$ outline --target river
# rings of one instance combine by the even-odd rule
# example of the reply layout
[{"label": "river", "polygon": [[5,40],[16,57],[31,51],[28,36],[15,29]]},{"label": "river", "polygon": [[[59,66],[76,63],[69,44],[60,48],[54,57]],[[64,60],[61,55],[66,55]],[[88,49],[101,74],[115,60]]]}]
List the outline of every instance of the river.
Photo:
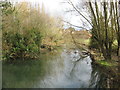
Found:
[{"label": "river", "polygon": [[[97,88],[101,87],[101,83],[100,83],[102,79],[99,70],[95,67],[92,66],[92,61],[90,57],[88,56],[82,59],[80,59],[79,51],[75,49],[65,49],[55,52],[51,52],[45,53],[40,55],[40,59],[38,60],[26,60],[21,62],[20,60],[17,61],[13,63],[7,63],[3,62],[3,88]],[[77,52],[77,53],[74,52],[78,51]]]}]

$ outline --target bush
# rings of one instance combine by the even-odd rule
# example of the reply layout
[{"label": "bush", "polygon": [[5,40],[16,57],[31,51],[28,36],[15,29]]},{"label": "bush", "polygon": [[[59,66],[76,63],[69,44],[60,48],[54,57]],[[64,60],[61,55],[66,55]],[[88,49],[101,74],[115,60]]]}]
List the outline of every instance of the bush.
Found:
[{"label": "bush", "polygon": [[17,32],[15,33],[11,32],[7,32],[3,34],[3,43],[5,43],[4,46],[5,44],[4,48],[5,47],[3,51],[4,59],[11,59],[22,58],[20,57],[24,58],[27,57],[31,58],[31,54],[37,53],[41,52],[39,50],[41,42],[41,36],[40,32],[35,29],[30,30],[26,31],[26,32],[25,34],[21,34]]},{"label": "bush", "polygon": [[[53,41],[57,40],[58,41],[61,37],[60,28],[62,24],[60,19],[59,23],[56,23],[57,20],[58,22],[57,18],[50,16],[44,11],[44,7],[40,8],[32,7],[33,6],[29,3],[25,2],[21,2],[14,5],[9,2],[6,1],[5,3],[2,3],[2,19],[2,28],[3,40],[2,38],[3,44],[3,55],[4,59],[10,60],[9,59],[25,58],[27,57],[31,58],[35,58],[39,56],[38,53],[40,52],[39,48],[40,50],[41,43],[44,44],[52,45]],[[49,37],[50,38],[52,37],[51,41],[49,41]]]}]

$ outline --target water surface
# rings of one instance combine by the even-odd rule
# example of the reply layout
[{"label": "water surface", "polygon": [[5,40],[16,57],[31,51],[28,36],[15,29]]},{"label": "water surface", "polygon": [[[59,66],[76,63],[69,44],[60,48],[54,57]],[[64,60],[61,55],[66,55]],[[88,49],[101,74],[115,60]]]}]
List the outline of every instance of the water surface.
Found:
[{"label": "water surface", "polygon": [[[20,61],[16,63],[12,64],[8,63],[3,63],[3,88],[89,88],[89,87],[93,88],[98,86],[98,81],[100,81],[100,79],[98,71],[94,69],[93,68],[91,63],[92,61],[88,55],[85,59],[80,59],[79,51],[74,49],[75,50],[68,50],[66,49],[61,51],[53,53],[51,52],[45,54],[41,54],[39,60],[27,60],[20,62]],[[77,51],[79,53],[74,53]]]}]

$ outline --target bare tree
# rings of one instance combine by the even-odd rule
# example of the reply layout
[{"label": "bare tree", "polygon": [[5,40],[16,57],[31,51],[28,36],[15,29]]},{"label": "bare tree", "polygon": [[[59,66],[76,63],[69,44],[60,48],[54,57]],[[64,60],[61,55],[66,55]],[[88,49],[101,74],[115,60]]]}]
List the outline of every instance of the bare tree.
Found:
[{"label": "bare tree", "polygon": [[112,47],[112,45],[115,39],[115,31],[117,35],[118,47],[118,51],[117,51],[119,55],[119,47],[120,49],[119,41],[120,37],[119,30],[120,32],[119,27],[119,23],[118,18],[119,20],[118,14],[118,10],[117,5],[118,7],[118,2],[113,2],[115,1],[111,0],[111,2],[106,1],[106,0],[103,3],[102,1],[98,2],[96,0],[92,1],[88,0],[90,1],[86,3],[86,6],[88,6],[88,10],[87,13],[90,13],[90,19],[84,15],[84,13],[80,11],[80,7],[76,6],[71,0],[67,0],[67,3],[72,6],[73,10],[76,12],[86,20],[92,28],[91,33],[92,31],[92,36],[97,44],[101,52],[106,60],[107,60],[111,59]]}]

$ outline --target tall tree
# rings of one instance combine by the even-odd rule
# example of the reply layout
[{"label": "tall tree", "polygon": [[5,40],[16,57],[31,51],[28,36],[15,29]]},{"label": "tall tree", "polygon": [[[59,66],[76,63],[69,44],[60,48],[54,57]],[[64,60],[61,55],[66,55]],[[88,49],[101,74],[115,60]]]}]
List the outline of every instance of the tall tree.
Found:
[{"label": "tall tree", "polygon": [[[71,0],[67,0],[67,3],[71,5],[75,12],[76,12],[86,20],[92,28],[91,33],[92,33],[92,37],[95,41],[96,43],[97,41],[97,45],[102,53],[105,59],[107,60],[111,59],[112,47],[113,42],[115,39],[115,32],[117,32],[116,35],[117,33],[118,47],[118,53],[119,51],[119,37],[120,39],[119,31],[119,27],[118,14],[118,10],[117,5],[118,7],[118,2],[113,2],[115,1],[111,0],[111,2],[110,2],[106,0],[104,2],[101,0],[99,1],[101,2],[97,2],[97,0],[92,1],[90,0],[86,4],[88,7],[88,11],[85,12],[90,13],[90,20],[87,16],[86,18],[83,12],[81,12],[81,8],[73,3]],[[115,7],[115,16],[114,13],[114,8],[112,7]]]}]

